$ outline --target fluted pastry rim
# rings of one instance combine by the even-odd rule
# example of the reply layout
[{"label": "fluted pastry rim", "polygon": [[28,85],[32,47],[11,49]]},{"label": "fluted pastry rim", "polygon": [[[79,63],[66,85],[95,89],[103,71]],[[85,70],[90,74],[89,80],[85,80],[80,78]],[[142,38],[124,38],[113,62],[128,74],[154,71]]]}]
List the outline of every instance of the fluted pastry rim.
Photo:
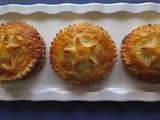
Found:
[{"label": "fluted pastry rim", "polygon": [[[15,75],[10,77],[10,78],[4,80],[0,80],[0,83],[8,83],[13,81],[22,80],[28,77],[33,73],[37,72],[37,68],[40,66],[42,66],[43,61],[44,63],[45,56],[44,58],[45,50],[45,44],[43,40],[43,39],[40,34],[35,27],[32,26],[22,21],[15,21],[17,22],[12,22],[2,23],[0,26],[1,29],[1,26],[6,26],[8,25],[15,26],[15,30],[19,25],[19,27],[22,26],[26,28],[26,29],[30,29],[31,30],[30,32],[32,33],[27,33],[31,36],[29,36],[31,41],[30,43],[32,44],[33,43],[37,45],[36,48],[34,45],[34,52],[36,52],[37,56],[35,57],[34,62],[32,62],[26,66],[26,68],[18,73],[18,74]],[[23,29],[24,31],[22,32],[27,32]],[[34,42],[33,40],[34,38]]]},{"label": "fluted pastry rim", "polygon": [[[156,68],[153,68],[152,65],[149,64],[148,66],[143,63],[144,62],[139,60],[141,59],[137,59],[133,60],[131,56],[134,55],[130,52],[129,47],[129,45],[132,43],[128,41],[132,39],[132,37],[137,37],[135,36],[134,36],[136,31],[140,32],[137,34],[143,34],[144,30],[153,30],[154,32],[158,32],[158,28],[160,31],[160,25],[158,24],[146,24],[141,26],[140,26],[131,31],[126,37],[122,40],[121,53],[122,62],[124,66],[127,71],[128,72],[133,76],[135,76],[139,80],[144,83],[149,83],[153,84],[160,83],[160,73],[158,69],[160,68],[160,67]],[[138,61],[140,61],[138,62],[142,64],[139,64],[134,60]],[[133,43],[135,42],[133,41],[132,41]],[[159,33],[154,33],[157,34]]]},{"label": "fluted pastry rim", "polygon": [[[117,50],[114,42],[111,37],[108,33],[107,31],[106,31],[101,27],[92,23],[74,23],[76,24],[69,25],[67,26],[63,29],[59,31],[53,39],[51,43],[50,50],[50,61],[52,68],[59,77],[66,81],[70,81],[68,82],[75,85],[86,85],[91,84],[96,82],[94,81],[98,81],[105,78],[105,77],[109,75],[109,74],[112,70],[116,61],[116,59],[117,53],[116,55]],[[71,79],[67,79],[66,76],[61,74],[61,72],[57,66],[55,60],[56,62],[56,56],[54,56],[55,48],[56,48],[54,44],[54,41],[58,39],[59,35],[63,33],[63,31],[64,31],[71,28],[72,27],[75,26],[92,26],[103,31],[103,33],[104,31],[107,37],[106,39],[108,40],[106,41],[111,43],[110,45],[113,49],[113,53],[110,63],[110,67],[107,68],[109,69],[104,72],[107,72],[100,77],[100,76],[97,77],[96,75],[92,75],[96,78],[95,79],[91,78],[90,79],[81,81],[81,80],[76,81]]]}]

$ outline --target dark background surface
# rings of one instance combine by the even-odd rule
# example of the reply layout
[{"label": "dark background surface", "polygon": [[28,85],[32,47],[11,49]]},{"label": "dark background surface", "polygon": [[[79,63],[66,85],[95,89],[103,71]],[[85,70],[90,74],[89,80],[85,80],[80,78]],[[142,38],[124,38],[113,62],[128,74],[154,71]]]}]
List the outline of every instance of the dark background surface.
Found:
[{"label": "dark background surface", "polygon": [[1,1],[0,3],[3,4],[8,4],[12,3],[17,4],[27,4],[42,3],[52,4],[67,3],[82,3],[80,4],[85,3],[89,3],[93,2],[102,3],[113,3],[122,2],[135,3],[150,2],[160,2],[160,0],[149,0],[151,1],[147,0],[0,0]]},{"label": "dark background surface", "polygon": [[160,114],[159,116],[160,110],[160,103],[158,102],[147,103],[141,102],[62,102],[32,102],[26,102],[22,101],[24,102],[0,102],[0,120],[159,120],[160,118]]},{"label": "dark background surface", "polygon": [[[24,101],[14,102],[7,102],[1,101],[0,104],[0,120],[160,120],[160,102],[57,102],[53,101],[43,102],[28,102]],[[159,0],[154,0],[150,1],[146,0],[0,0],[0,4],[8,4],[12,3],[21,4],[45,3],[52,4],[73,2],[71,3],[87,3],[91,2],[106,3],[127,2],[131,3],[152,2],[160,2]]]}]

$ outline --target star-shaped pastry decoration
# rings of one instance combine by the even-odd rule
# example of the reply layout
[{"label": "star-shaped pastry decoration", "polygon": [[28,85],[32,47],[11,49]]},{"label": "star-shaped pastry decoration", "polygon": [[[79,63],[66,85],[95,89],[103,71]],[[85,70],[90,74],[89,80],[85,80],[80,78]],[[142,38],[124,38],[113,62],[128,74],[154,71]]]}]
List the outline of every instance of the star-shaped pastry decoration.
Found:
[{"label": "star-shaped pastry decoration", "polygon": [[74,59],[73,60],[73,66],[75,67],[81,63],[82,62],[87,62],[93,64],[97,64],[97,62],[92,56],[93,50],[95,49],[96,45],[97,44],[89,45],[85,45],[82,43],[80,38],[78,37],[76,37],[76,41],[74,47],[69,48],[65,48],[64,51],[65,55],[66,54],[72,55]]},{"label": "star-shaped pastry decoration", "polygon": [[160,60],[160,43],[158,44],[154,44],[156,45],[142,47],[141,49],[144,51],[150,56],[149,65],[153,65],[151,64],[158,62],[156,61]]},{"label": "star-shaped pastry decoration", "polygon": [[15,68],[14,62],[12,60],[12,53],[19,48],[20,48],[20,45],[16,43],[13,43],[14,39],[15,41],[15,36],[13,35],[12,34],[12,39],[10,39],[11,36],[5,35],[4,38],[0,44],[0,65],[1,69],[8,70],[6,71],[14,70]]},{"label": "star-shaped pastry decoration", "polygon": [[16,36],[14,35],[9,35],[11,36],[7,35],[4,37],[4,41],[7,41],[8,44],[7,45],[8,50],[14,50],[21,47],[20,46],[20,45],[15,42],[16,38]]}]

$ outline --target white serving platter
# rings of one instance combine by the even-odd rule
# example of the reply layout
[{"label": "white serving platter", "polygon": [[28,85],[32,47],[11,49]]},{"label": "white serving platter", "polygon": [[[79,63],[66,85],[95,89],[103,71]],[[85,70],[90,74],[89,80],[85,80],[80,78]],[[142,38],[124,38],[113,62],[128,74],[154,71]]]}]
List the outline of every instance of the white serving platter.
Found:
[{"label": "white serving platter", "polygon": [[[100,4],[96,3],[82,4],[68,4],[50,5],[43,4],[27,5],[18,5],[12,4],[8,5],[0,6],[0,23],[11,21],[23,21],[36,27],[41,34],[45,42],[46,46],[46,60],[44,65],[42,69],[35,75],[28,79],[7,84],[0,85],[0,100],[34,100],[39,101],[46,100],[69,101],[75,101],[79,100],[84,101],[106,101],[110,100],[115,101],[159,101],[160,99],[159,89],[159,85],[149,85],[135,82],[136,80],[128,75],[123,69],[121,62],[120,55],[119,51],[121,46],[121,42],[125,35],[127,35],[131,30],[140,25],[151,23],[160,23],[160,4],[154,3],[130,4],[125,3],[109,4]],[[52,39],[59,30],[70,24],[77,23],[80,22],[91,22],[101,26],[108,31],[114,40],[116,44],[118,51],[118,56],[116,64],[110,76],[101,84],[94,85],[87,88],[79,89],[69,85],[60,80],[55,74],[51,68],[49,61],[49,47]]]}]

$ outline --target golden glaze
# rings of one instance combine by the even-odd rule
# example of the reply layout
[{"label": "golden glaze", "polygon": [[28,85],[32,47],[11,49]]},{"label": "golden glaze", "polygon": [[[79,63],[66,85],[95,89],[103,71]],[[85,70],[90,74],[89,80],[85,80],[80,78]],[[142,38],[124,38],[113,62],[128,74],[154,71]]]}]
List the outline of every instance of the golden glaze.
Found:
[{"label": "golden glaze", "polygon": [[53,68],[58,75],[59,76],[64,79],[71,82],[73,84],[82,85],[92,83],[92,82],[102,78],[109,73],[112,69],[115,61],[116,53],[116,47],[108,33],[103,30],[102,28],[89,23],[81,23],[79,24],[75,24],[67,27],[59,33],[57,35],[52,43],[50,53],[50,58]]},{"label": "golden glaze", "polygon": [[32,71],[36,64],[38,64],[41,57],[42,57],[44,46],[41,38],[38,32],[33,27],[21,22],[20,23],[16,22],[18,23],[11,23],[1,24],[0,27],[0,82],[21,79],[25,77]]},{"label": "golden glaze", "polygon": [[130,73],[136,76],[140,77],[140,79],[144,80],[144,81],[152,83],[156,83],[160,81],[160,25],[154,24],[149,24],[147,25],[146,25],[139,27],[131,32],[131,33],[124,38],[122,45],[122,60],[124,64],[124,65]]}]

